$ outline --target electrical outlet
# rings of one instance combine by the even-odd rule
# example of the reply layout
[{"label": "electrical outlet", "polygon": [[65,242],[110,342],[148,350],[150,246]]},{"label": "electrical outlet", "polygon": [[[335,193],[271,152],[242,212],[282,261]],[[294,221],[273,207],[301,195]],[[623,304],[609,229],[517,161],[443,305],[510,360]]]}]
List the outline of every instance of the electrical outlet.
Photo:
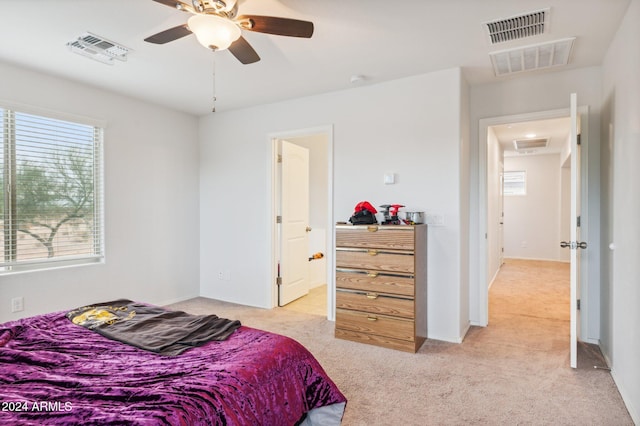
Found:
[{"label": "electrical outlet", "polygon": [[222,271],[218,271],[218,278],[219,280],[223,280],[224,278],[224,272]]},{"label": "electrical outlet", "polygon": [[24,298],[22,297],[16,297],[11,299],[11,310],[12,312],[16,312],[23,311],[24,309]]}]

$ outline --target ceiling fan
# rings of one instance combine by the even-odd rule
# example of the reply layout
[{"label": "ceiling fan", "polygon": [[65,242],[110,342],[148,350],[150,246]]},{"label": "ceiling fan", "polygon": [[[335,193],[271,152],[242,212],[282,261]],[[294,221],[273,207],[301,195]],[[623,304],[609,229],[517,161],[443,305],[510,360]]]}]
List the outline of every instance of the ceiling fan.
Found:
[{"label": "ceiling fan", "polygon": [[243,15],[237,16],[238,10],[237,0],[193,0],[191,5],[178,0],[152,0],[179,10],[193,14],[186,23],[166,30],[146,38],[145,41],[156,44],[164,44],[194,33],[202,45],[213,50],[221,50],[228,49],[241,63],[246,64],[257,62],[260,58],[253,48],[241,34],[241,30],[293,37],[310,38],[315,30],[312,22],[286,18],[254,15]]}]

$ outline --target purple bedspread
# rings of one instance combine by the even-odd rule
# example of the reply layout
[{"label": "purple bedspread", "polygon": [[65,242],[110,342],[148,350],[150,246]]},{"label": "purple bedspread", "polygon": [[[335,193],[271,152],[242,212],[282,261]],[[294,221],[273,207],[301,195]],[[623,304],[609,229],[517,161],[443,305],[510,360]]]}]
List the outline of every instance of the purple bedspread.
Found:
[{"label": "purple bedspread", "polygon": [[0,325],[0,424],[41,424],[232,425],[293,425],[311,409],[347,401],[312,355],[299,343],[287,337],[242,326],[225,341],[214,341],[187,351],[176,357],[163,356],[111,340],[70,322],[63,311],[20,320]]}]

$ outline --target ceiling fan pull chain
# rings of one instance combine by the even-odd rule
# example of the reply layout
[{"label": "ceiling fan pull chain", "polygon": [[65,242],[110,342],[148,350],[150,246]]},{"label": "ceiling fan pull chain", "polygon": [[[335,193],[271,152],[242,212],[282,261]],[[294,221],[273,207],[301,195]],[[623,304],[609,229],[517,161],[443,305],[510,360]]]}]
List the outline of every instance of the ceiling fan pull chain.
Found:
[{"label": "ceiling fan pull chain", "polygon": [[212,99],[213,103],[212,112],[216,112],[216,99],[217,101],[216,92],[216,77],[215,56],[215,51],[212,51],[213,63],[213,73],[212,77],[213,77],[212,89],[212,93],[213,97]]}]

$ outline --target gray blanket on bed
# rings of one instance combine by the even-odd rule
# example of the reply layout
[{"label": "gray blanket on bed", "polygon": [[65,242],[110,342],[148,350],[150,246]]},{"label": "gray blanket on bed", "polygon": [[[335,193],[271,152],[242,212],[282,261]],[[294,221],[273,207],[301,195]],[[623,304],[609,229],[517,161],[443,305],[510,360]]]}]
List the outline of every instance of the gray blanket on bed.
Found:
[{"label": "gray blanket on bed", "polygon": [[224,340],[241,325],[239,321],[220,318],[215,315],[194,315],[179,311],[171,311],[158,307],[142,304],[122,299],[82,307],[69,311],[66,316],[74,323],[94,331],[108,338],[163,355],[175,356],[190,348],[202,345],[213,340]]}]

